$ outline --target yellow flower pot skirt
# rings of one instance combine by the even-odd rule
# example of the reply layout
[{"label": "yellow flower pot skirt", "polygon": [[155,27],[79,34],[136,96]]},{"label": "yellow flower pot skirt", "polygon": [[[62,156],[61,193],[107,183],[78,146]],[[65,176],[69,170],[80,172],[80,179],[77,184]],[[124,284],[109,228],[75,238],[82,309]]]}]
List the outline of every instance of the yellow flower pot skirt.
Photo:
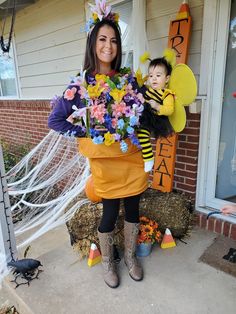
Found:
[{"label": "yellow flower pot skirt", "polygon": [[128,149],[126,153],[123,153],[120,149],[120,143],[117,142],[108,147],[104,144],[94,144],[90,138],[78,138],[78,149],[80,153],[89,159],[90,166],[93,177],[95,191],[98,196],[108,199],[121,198],[136,195],[141,193],[147,189],[149,173],[144,173],[144,164],[140,150],[135,145],[131,144],[129,139],[125,140],[128,145]]}]

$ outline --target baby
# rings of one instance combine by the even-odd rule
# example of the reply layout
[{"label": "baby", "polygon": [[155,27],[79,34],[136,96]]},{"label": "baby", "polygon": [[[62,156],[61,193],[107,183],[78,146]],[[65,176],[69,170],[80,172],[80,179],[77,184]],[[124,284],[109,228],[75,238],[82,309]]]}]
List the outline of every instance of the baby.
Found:
[{"label": "baby", "polygon": [[174,111],[174,93],[166,87],[170,78],[172,68],[171,66],[164,57],[151,60],[148,69],[148,86],[142,87],[142,92],[146,101],[141,119],[140,120],[140,129],[136,132],[142,149],[142,154],[144,162],[144,168],[145,172],[151,171],[154,164],[154,157],[150,140],[150,136],[152,135],[156,138],[165,137],[173,133],[173,129],[168,119],[168,118]]}]

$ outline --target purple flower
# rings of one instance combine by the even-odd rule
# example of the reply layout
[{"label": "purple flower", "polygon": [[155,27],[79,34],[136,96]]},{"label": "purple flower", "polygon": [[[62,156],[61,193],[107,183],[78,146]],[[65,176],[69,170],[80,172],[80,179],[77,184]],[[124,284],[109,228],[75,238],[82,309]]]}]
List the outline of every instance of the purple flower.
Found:
[{"label": "purple flower", "polygon": [[56,95],[51,99],[50,104],[51,109],[53,109],[58,103],[61,98],[61,97]]}]

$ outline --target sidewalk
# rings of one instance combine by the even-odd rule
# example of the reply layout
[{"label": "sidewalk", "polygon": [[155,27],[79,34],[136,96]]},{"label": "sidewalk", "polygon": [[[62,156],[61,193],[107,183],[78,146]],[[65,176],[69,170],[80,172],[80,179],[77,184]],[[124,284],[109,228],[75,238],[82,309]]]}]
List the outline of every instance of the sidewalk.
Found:
[{"label": "sidewalk", "polygon": [[144,281],[134,282],[128,275],[127,271],[122,258],[119,268],[121,283],[117,289],[112,289],[106,286],[102,279],[100,265],[89,268],[86,260],[79,261],[78,256],[73,251],[69,243],[69,236],[64,232],[64,237],[56,237],[56,231],[54,237],[58,245],[55,249],[46,252],[43,243],[50,246],[51,242],[48,235],[38,241],[37,246],[32,245],[35,254],[40,248],[45,252],[38,257],[32,253],[29,257],[37,258],[42,262],[44,271],[39,276],[40,280],[34,280],[29,287],[25,285],[15,289],[12,283],[5,281],[4,287],[8,294],[21,314],[29,313],[40,314],[63,314],[102,313],[127,314],[132,313],[179,314],[235,314],[236,308],[236,278],[226,274],[198,261],[199,257],[212,242],[216,234],[196,228],[192,231],[190,239],[186,239],[187,244],[178,241],[176,247],[164,250],[156,246],[150,256],[141,259],[145,273]]}]

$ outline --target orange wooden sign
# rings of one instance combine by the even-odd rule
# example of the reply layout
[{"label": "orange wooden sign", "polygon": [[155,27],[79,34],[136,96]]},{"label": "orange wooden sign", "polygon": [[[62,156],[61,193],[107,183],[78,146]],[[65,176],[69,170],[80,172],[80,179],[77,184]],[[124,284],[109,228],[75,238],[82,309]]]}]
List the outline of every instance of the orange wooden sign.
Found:
[{"label": "orange wooden sign", "polygon": [[176,19],[170,22],[169,34],[168,43],[168,47],[174,49],[176,52],[176,63],[187,63],[188,51],[190,36],[192,20],[190,15],[189,8],[188,4],[182,4]]},{"label": "orange wooden sign", "polygon": [[[165,139],[157,140],[156,147],[155,165],[154,166],[152,188],[157,189],[163,192],[171,192],[173,187],[174,174],[175,160],[177,140],[177,133]],[[174,49],[176,52],[176,63],[186,63],[187,61],[189,43],[190,39],[191,23],[191,19],[190,12],[188,4],[183,3],[181,6],[176,19],[170,22],[169,34],[168,43],[168,47]]]},{"label": "orange wooden sign", "polygon": [[156,145],[156,152],[154,169],[153,176],[153,180],[152,187],[159,190],[163,192],[170,192],[172,191],[174,172],[174,168],[176,152],[177,135],[169,137],[162,139],[158,139]]}]

